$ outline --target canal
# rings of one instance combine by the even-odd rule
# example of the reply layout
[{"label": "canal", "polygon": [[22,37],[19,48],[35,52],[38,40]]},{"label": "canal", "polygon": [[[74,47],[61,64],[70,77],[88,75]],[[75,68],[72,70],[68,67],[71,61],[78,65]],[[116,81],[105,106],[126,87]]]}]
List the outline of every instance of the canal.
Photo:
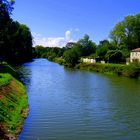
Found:
[{"label": "canal", "polygon": [[27,63],[20,67],[19,70],[21,74],[22,81],[23,81],[27,89],[29,106],[30,108],[29,115],[25,122],[23,129],[19,137],[19,140],[113,140],[125,140],[140,139],[140,80],[108,75],[101,74],[82,71],[76,70],[68,70],[61,66],[55,63],[49,61],[45,59],[35,59],[33,62]]}]

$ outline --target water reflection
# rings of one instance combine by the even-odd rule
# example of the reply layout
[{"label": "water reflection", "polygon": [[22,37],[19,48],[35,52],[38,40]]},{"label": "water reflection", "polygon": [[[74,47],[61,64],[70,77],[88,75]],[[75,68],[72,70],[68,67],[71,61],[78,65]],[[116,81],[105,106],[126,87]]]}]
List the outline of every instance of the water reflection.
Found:
[{"label": "water reflection", "polygon": [[26,64],[24,64],[24,65],[16,67],[16,69],[19,75],[19,77],[21,81],[22,83],[23,81],[23,83],[28,90],[28,87],[30,87],[32,74],[31,68],[30,70],[27,66],[26,68]]}]

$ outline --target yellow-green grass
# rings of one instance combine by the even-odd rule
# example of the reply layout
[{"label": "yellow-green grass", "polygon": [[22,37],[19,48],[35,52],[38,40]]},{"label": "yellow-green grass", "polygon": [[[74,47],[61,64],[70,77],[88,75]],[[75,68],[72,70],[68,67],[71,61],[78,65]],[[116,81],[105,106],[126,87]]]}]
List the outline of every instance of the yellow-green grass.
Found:
[{"label": "yellow-green grass", "polygon": [[54,62],[59,64],[62,65],[66,62],[65,61],[63,58],[57,57],[54,59]]},{"label": "yellow-green grass", "polygon": [[129,77],[138,78],[140,75],[140,65],[133,64],[129,65],[119,64],[109,64],[93,63],[81,63],[77,65],[76,66],[75,68],[83,70],[93,71],[97,72],[106,73],[110,73],[124,76]]},{"label": "yellow-green grass", "polygon": [[5,86],[7,85],[12,78],[10,74],[1,74],[0,72],[0,87]]}]

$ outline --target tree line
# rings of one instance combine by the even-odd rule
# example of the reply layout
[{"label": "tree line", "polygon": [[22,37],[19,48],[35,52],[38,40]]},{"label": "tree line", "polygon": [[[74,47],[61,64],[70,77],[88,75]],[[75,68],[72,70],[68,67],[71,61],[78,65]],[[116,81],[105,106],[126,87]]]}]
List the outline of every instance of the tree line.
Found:
[{"label": "tree line", "polygon": [[59,48],[58,47],[52,48],[40,46],[35,46],[34,51],[35,56],[40,57],[48,58],[48,59],[52,60],[58,57],[60,58],[60,57],[64,59],[65,63],[65,65],[74,66],[78,63],[80,62],[80,58],[83,57],[87,57],[95,59],[99,61],[103,60],[109,63],[125,63],[127,58],[129,58],[130,54],[130,51],[136,48],[140,47],[140,14],[135,14],[137,15],[128,16],[124,18],[124,20],[116,24],[112,31],[110,32],[109,36],[109,40],[101,40],[98,45],[90,39],[90,38],[86,33],[83,38],[79,40],[74,44],[72,48],[65,48],[67,47]]},{"label": "tree line", "polygon": [[13,6],[15,2],[14,0],[0,0],[0,58],[9,63],[21,63],[32,59],[32,57],[42,57],[47,58],[51,60],[53,60],[56,58],[60,58],[64,59],[66,65],[70,65],[73,66],[80,62],[80,58],[83,57],[87,57],[95,59],[98,61],[103,60],[110,63],[124,63],[129,56],[131,50],[140,47],[140,14],[133,15],[125,17],[124,20],[116,24],[112,31],[111,30],[109,37],[111,38],[108,40],[101,40],[98,45],[90,39],[90,38],[86,33],[83,38],[79,39],[76,43],[74,43],[72,48],[67,48],[65,47],[61,48],[55,47],[53,48],[49,47],[37,46],[34,48],[32,48],[32,36],[30,30],[27,26],[22,24],[17,21],[14,21],[11,17],[12,12],[14,8],[13,7]]},{"label": "tree line", "polygon": [[14,0],[0,0],[0,58],[7,62],[11,64],[15,64],[24,62],[32,59],[32,36],[30,30],[26,25],[22,24],[17,21],[14,21],[11,17],[12,12],[14,8],[13,7],[13,6],[15,2]]}]

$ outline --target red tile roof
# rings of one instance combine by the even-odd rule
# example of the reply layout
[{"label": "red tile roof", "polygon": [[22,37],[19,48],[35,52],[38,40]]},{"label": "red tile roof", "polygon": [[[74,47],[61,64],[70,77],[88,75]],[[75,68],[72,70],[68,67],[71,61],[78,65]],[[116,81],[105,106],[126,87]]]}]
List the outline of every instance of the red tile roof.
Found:
[{"label": "red tile roof", "polygon": [[137,49],[132,50],[132,52],[140,52],[140,48],[135,48]]}]

